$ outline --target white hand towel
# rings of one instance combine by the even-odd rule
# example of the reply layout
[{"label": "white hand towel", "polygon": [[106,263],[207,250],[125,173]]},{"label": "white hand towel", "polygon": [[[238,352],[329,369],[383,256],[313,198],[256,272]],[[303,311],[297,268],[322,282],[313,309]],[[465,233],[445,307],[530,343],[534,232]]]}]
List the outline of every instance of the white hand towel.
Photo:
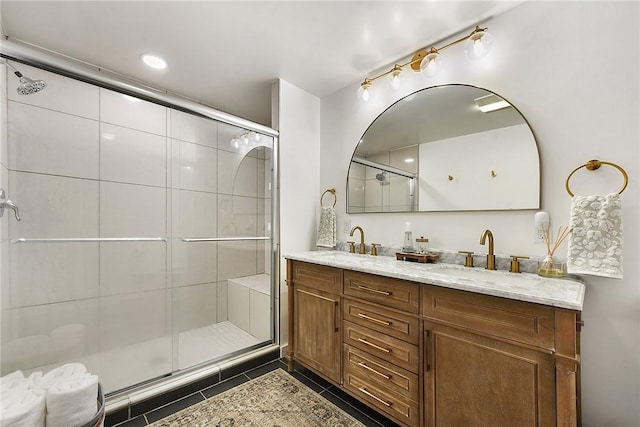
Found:
[{"label": "white hand towel", "polygon": [[91,421],[98,411],[98,377],[94,375],[86,373],[81,376],[77,376],[59,380],[49,387],[46,398],[46,427],[76,427],[81,426]]},{"label": "white hand towel", "polygon": [[18,370],[4,376],[0,378],[0,401],[4,398],[2,397],[15,390],[19,390],[22,392],[26,391],[29,387],[29,381],[24,375],[22,371]]},{"label": "white hand towel", "polygon": [[322,247],[335,247],[336,243],[336,217],[334,207],[321,207],[320,219],[319,224],[318,231],[317,246]]},{"label": "white hand towel", "polygon": [[608,195],[574,196],[572,200],[570,216],[570,226],[573,230],[569,238],[567,264],[567,271],[571,274],[585,274],[619,279],[623,279],[623,229],[620,197],[617,193]]},{"label": "white hand towel", "polygon": [[86,367],[81,363],[69,363],[60,366],[44,374],[41,372],[35,372],[30,375],[29,379],[30,387],[36,389],[48,390],[52,385],[61,380],[77,377],[79,377],[87,373]]},{"label": "white hand towel", "polygon": [[34,390],[28,389],[24,390],[14,389],[5,394],[0,401],[0,426],[5,427],[45,427],[45,392],[41,390]]}]

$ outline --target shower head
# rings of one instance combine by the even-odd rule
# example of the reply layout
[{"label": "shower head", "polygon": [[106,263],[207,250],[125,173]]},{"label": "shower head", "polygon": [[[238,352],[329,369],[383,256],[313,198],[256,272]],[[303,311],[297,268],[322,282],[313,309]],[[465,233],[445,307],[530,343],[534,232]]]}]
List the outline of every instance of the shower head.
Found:
[{"label": "shower head", "polygon": [[42,80],[34,80],[30,78],[25,76],[19,71],[14,68],[9,62],[5,62],[7,66],[11,68],[16,76],[19,78],[20,83],[17,89],[17,93],[21,95],[29,95],[38,92],[42,90],[46,87],[46,83]]},{"label": "shower head", "polygon": [[386,181],[386,172],[384,172],[376,174],[376,178],[377,180],[382,182]]}]

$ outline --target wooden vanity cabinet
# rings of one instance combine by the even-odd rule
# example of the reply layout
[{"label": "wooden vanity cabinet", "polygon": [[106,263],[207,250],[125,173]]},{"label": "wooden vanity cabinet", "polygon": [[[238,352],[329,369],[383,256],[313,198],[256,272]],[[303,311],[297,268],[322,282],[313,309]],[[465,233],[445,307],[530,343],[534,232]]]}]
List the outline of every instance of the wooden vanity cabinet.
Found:
[{"label": "wooden vanity cabinet", "polygon": [[454,427],[544,427],[548,426],[573,427],[580,425],[580,312],[576,311],[412,282],[298,261],[288,260],[289,312],[289,369],[293,370],[294,359],[331,381],[350,394],[403,426]]},{"label": "wooden vanity cabinet", "polygon": [[289,362],[291,371],[294,358],[327,379],[337,384],[341,384],[342,366],[342,346],[340,300],[342,277],[342,270],[333,268],[306,263],[289,261],[288,268],[289,312],[289,342],[293,346],[289,350]]}]

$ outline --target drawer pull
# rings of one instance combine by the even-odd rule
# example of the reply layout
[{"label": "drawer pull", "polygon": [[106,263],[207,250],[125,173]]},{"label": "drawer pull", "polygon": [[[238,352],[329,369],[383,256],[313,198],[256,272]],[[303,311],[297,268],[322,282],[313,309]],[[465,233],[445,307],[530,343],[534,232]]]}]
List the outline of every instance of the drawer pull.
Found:
[{"label": "drawer pull", "polygon": [[360,338],[358,338],[358,341],[363,343],[374,348],[387,353],[391,353],[393,351],[390,349],[388,349],[369,342],[367,340]]},{"label": "drawer pull", "polygon": [[386,326],[390,326],[391,324],[391,322],[386,321],[374,318],[362,313],[358,313],[358,317],[371,321],[375,323],[381,324]]},{"label": "drawer pull", "polygon": [[387,296],[391,296],[391,292],[386,291],[382,291],[364,286],[360,285],[359,287],[358,285],[358,289],[366,291],[372,293],[379,294]]},{"label": "drawer pull", "polygon": [[368,391],[363,387],[358,388],[359,391],[372,398],[386,406],[389,407],[391,406],[391,403],[384,400],[376,396]]},{"label": "drawer pull", "polygon": [[357,365],[370,371],[386,379],[386,380],[390,380],[391,377],[374,369],[370,367],[364,363],[360,362],[358,362]]}]

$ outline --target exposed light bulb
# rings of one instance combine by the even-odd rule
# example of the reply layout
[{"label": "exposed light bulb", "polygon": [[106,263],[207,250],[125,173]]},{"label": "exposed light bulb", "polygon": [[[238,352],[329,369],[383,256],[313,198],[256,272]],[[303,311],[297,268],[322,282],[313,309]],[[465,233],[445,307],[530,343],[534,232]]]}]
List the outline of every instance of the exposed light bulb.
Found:
[{"label": "exposed light bulb", "polygon": [[400,75],[402,70],[401,66],[396,64],[393,69],[389,75],[389,79],[388,83],[389,87],[393,90],[397,90],[400,88],[401,84],[401,80]]},{"label": "exposed light bulb", "polygon": [[427,55],[423,59],[420,64],[420,69],[423,75],[430,77],[434,77],[439,71],[441,67],[441,63],[440,56],[438,52],[435,48],[431,48]]},{"label": "exposed light bulb", "polygon": [[255,132],[250,132],[251,140],[252,138],[255,142],[259,142],[261,138],[261,135],[259,133]]},{"label": "exposed light bulb", "polygon": [[370,89],[371,85],[371,80],[367,79],[365,79],[363,83],[360,86],[357,93],[359,99],[364,102],[368,102],[371,97]]},{"label": "exposed light bulb", "polygon": [[488,54],[491,49],[493,38],[486,30],[476,26],[476,29],[469,37],[465,43],[465,53],[468,58],[474,60],[482,58]]},{"label": "exposed light bulb", "polygon": [[240,142],[237,138],[233,138],[230,143],[233,148],[238,149],[240,146]]},{"label": "exposed light bulb", "polygon": [[249,142],[249,137],[248,133],[244,132],[246,133],[242,134],[240,138],[243,145],[248,145],[250,141]]}]

